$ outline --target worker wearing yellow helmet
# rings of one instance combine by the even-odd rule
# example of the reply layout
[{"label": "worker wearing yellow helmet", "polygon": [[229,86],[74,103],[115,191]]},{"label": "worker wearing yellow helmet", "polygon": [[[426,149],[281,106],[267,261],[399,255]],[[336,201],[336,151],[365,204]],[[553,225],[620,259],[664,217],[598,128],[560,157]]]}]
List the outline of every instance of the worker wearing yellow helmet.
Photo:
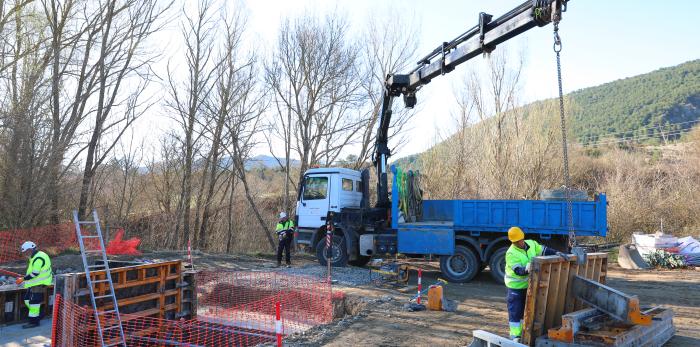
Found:
[{"label": "worker wearing yellow helmet", "polygon": [[507,300],[510,336],[515,341],[519,341],[522,333],[522,317],[523,319],[528,283],[528,277],[530,270],[532,259],[537,256],[548,255],[558,255],[568,260],[568,256],[551,248],[541,245],[537,241],[531,240],[525,240],[525,234],[519,227],[515,226],[508,229],[508,238],[512,243],[506,253],[506,263],[504,281],[507,288]]}]

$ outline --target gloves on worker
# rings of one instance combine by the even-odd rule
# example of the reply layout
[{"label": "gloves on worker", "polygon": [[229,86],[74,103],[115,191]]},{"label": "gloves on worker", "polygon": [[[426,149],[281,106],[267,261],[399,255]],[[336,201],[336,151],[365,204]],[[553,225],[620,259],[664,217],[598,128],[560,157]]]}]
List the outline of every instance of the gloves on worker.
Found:
[{"label": "gloves on worker", "polygon": [[569,261],[570,259],[569,255],[562,252],[557,252],[556,255],[559,256],[564,259],[564,260]]},{"label": "gloves on worker", "polygon": [[533,263],[529,262],[528,262],[525,268],[525,271],[528,273],[530,273],[531,268],[531,264]]},{"label": "gloves on worker", "polygon": [[21,285],[24,281],[25,280],[21,277],[18,277],[15,282],[17,285]]}]

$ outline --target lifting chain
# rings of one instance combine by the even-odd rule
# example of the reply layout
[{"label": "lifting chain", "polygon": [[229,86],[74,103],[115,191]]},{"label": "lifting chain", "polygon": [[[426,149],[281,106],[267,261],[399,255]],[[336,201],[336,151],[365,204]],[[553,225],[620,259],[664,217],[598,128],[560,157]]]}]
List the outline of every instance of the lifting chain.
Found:
[{"label": "lifting chain", "polygon": [[561,39],[559,33],[558,22],[553,22],[554,32],[554,42],[553,47],[556,57],[558,83],[559,101],[560,121],[562,136],[563,168],[564,170],[564,185],[567,210],[567,216],[569,247],[573,248],[577,246],[577,244],[573,220],[573,210],[571,194],[571,181],[569,169],[567,132],[564,105],[564,100],[560,57],[560,53],[562,49]]}]

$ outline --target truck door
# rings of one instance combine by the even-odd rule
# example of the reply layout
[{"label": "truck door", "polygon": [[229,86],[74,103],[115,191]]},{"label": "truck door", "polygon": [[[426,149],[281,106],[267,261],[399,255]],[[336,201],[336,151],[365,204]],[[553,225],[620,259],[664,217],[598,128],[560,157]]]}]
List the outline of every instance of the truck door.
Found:
[{"label": "truck door", "polygon": [[315,175],[305,177],[301,198],[298,202],[298,206],[297,211],[299,227],[313,228],[317,228],[325,224],[324,220],[329,209],[330,185],[330,175]]}]

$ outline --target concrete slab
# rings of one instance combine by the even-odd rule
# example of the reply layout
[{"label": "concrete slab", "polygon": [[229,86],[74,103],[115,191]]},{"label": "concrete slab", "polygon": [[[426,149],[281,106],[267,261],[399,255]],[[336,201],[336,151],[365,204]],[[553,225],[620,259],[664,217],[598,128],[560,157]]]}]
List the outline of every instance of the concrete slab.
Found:
[{"label": "concrete slab", "polygon": [[5,326],[0,326],[0,347],[46,347],[51,345],[51,319],[43,319],[39,327],[30,329],[22,329],[21,324],[17,324]]}]

